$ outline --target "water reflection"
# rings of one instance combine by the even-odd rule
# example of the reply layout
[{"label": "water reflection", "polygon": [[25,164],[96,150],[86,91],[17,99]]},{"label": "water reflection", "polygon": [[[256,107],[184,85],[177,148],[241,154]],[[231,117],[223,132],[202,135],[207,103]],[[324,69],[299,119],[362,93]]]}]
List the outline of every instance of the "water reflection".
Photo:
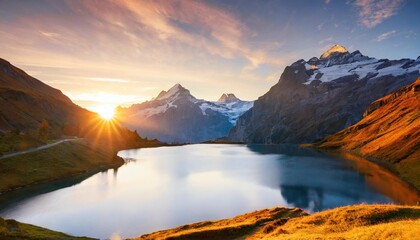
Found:
[{"label": "water reflection", "polygon": [[322,204],[323,193],[322,189],[316,188],[310,188],[303,186],[291,186],[281,185],[280,190],[282,197],[284,197],[287,202],[288,203],[296,207],[304,209],[308,209],[312,211],[318,211],[323,209]]},{"label": "water reflection", "polygon": [[[370,199],[371,202],[392,202],[415,205],[420,201],[420,193],[392,173],[380,166],[360,157],[347,153],[338,153],[327,155],[308,148],[301,148],[296,145],[249,145],[248,148],[252,151],[256,153],[268,156],[275,156],[278,161],[273,162],[276,166],[265,166],[261,164],[257,166],[265,170],[258,178],[261,183],[271,187],[279,186],[283,197],[292,205],[312,211],[317,211],[342,205],[346,202],[362,202],[366,199]],[[298,203],[286,199],[295,199],[290,193],[303,193],[298,199],[310,196],[309,192],[315,192],[317,193],[326,191],[336,197],[324,200],[329,202],[326,204],[321,202],[320,207],[311,209],[308,205],[294,205]],[[299,203],[312,202],[311,198],[304,201],[302,199]],[[283,192],[284,185],[288,190],[287,194]],[[381,195],[377,195],[378,191]]]},{"label": "water reflection", "polygon": [[418,204],[420,200],[420,193],[389,171],[378,165],[366,160],[366,159],[347,153],[336,153],[335,155],[339,157],[348,160],[345,162],[355,170],[363,175],[366,182],[376,190],[376,191],[388,196],[396,202],[405,204],[414,205]]},{"label": "water reflection", "polygon": [[[107,238],[116,232],[126,238],[154,231],[199,221],[232,217],[239,214],[263,208],[270,208],[277,205],[302,208],[312,212],[339,206],[365,202],[372,203],[404,202],[408,199],[414,199],[418,196],[410,188],[381,168],[366,166],[362,160],[344,160],[339,156],[330,156],[308,149],[302,149],[296,146],[268,145],[218,145],[210,144],[121,151],[119,155],[128,161],[122,167],[99,173],[85,180],[79,179],[70,184],[64,184],[62,189],[46,187],[30,194],[4,196],[0,203],[0,216],[8,217],[75,235],[84,235],[94,237]],[[391,189],[378,185],[384,181]],[[404,198],[401,194],[411,195]]]}]

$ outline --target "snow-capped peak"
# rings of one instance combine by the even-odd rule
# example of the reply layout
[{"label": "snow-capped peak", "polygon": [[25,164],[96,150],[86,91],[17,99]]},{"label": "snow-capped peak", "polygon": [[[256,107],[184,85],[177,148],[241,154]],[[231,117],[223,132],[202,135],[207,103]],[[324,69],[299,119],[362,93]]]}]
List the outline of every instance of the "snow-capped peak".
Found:
[{"label": "snow-capped peak", "polygon": [[236,101],[240,100],[232,93],[223,93],[221,97],[218,100],[218,102],[225,102],[227,103]]},{"label": "snow-capped peak", "polygon": [[178,83],[177,83],[167,91],[163,91],[159,93],[159,95],[153,100],[161,100],[170,98],[175,97],[181,93],[185,92],[189,94],[189,91],[183,87]]},{"label": "snow-capped peak", "polygon": [[336,45],[332,46],[329,50],[325,52],[321,55],[320,59],[324,59],[329,57],[331,54],[338,53],[348,53],[347,49],[344,47],[340,45]]}]

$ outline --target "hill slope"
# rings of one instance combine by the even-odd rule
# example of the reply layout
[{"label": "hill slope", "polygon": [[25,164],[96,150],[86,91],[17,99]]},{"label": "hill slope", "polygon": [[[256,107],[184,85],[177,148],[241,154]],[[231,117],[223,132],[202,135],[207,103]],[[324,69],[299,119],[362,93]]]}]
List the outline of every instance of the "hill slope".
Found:
[{"label": "hill slope", "polygon": [[62,143],[53,147],[12,157],[6,158],[0,160],[0,194],[2,193],[31,185],[54,181],[82,174],[91,173],[91,174],[113,167],[118,167],[124,164],[124,160],[116,156],[116,149],[103,144],[93,143],[92,141],[77,139],[77,140]]},{"label": "hill slope", "polygon": [[60,91],[30,76],[20,69],[11,64],[4,59],[0,59],[0,132],[4,132],[8,130],[17,129],[22,131],[30,129],[36,129],[43,119],[47,119],[50,125],[55,129],[59,129],[66,124],[73,124],[94,116],[95,114],[74,104],[71,100]]},{"label": "hill slope", "polygon": [[230,131],[228,141],[240,141],[252,143],[311,143],[324,137],[335,133],[357,122],[362,118],[364,109],[373,101],[393,92],[403,86],[413,83],[420,74],[420,56],[417,60],[409,59],[394,60],[382,59],[377,59],[362,55],[359,51],[350,53],[342,46],[335,46],[318,58],[314,57],[306,61],[302,59],[286,67],[279,80],[269,91],[254,102],[254,107],[239,118],[237,125]]},{"label": "hill slope", "polygon": [[327,137],[313,145],[322,148],[331,148],[355,152],[386,165],[398,173],[406,180],[412,183],[420,190],[420,82],[420,77],[416,82],[408,86],[402,88],[387,96],[377,100],[369,105],[364,113],[364,117],[360,122],[333,135]]},{"label": "hill slope", "polygon": [[[38,145],[44,145],[54,138],[59,138],[63,135],[79,136],[85,139],[76,141],[63,143],[47,149],[1,159],[0,164],[0,192],[10,191],[20,187],[51,181],[73,176],[85,172],[94,172],[114,166],[118,166],[124,163],[122,159],[116,156],[118,150],[129,148],[150,147],[162,145],[157,141],[151,141],[141,138],[138,134],[123,127],[116,121],[105,121],[96,114],[78,106],[58,90],[51,87],[32,77],[0,58],[0,156],[9,152],[14,152]],[[46,138],[40,138],[38,134],[41,123],[48,121],[48,132]],[[19,129],[16,133],[15,129]]]},{"label": "hill slope", "polygon": [[134,239],[187,239],[191,240],[230,239],[297,239],[301,240],[310,239],[379,239],[383,240],[408,239],[416,239],[420,233],[420,207],[416,207],[385,205],[358,205],[338,208],[317,213],[312,215],[308,215],[300,209],[289,209],[277,207],[277,208],[261,210],[228,219],[204,222],[181,226],[173,229],[165,230],[141,236]]},{"label": "hill slope", "polygon": [[68,235],[63,233],[50,230],[32,225],[28,224],[21,223],[14,220],[0,218],[0,239],[5,240],[65,240],[93,240],[93,238],[81,237],[76,237]]},{"label": "hill slope", "polygon": [[[106,142],[114,147],[124,148],[136,146],[138,143],[150,145],[151,143],[141,138],[136,132],[132,132],[115,121],[105,121],[100,118],[98,114],[89,111],[75,104],[59,90],[52,87],[30,76],[20,69],[11,64],[4,59],[0,59],[0,155],[9,152],[18,151],[30,147],[45,144],[49,138],[54,139],[59,138],[63,135],[77,136],[85,138],[94,139],[98,142]],[[39,128],[45,122],[47,121],[48,129],[46,139],[39,139]],[[157,144],[156,141],[151,144]]]}]

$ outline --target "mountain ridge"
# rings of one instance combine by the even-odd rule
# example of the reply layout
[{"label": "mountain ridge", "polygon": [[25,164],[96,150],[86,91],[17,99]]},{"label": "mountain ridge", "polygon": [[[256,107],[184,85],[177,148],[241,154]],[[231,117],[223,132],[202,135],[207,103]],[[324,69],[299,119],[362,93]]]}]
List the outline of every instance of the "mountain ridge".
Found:
[{"label": "mountain ridge", "polygon": [[403,86],[413,83],[419,75],[420,61],[411,59],[390,60],[386,59],[377,59],[365,56],[359,51],[351,52],[341,52],[322,59],[314,57],[306,61],[302,59],[297,61],[286,67],[279,80],[269,91],[254,102],[254,107],[240,117],[237,124],[229,133],[227,140],[234,142],[261,143],[310,143],[337,132],[357,122],[362,118],[364,110],[371,102],[388,94]]},{"label": "mountain ridge", "polygon": [[32,77],[22,70],[14,66],[9,62],[0,58],[0,130],[3,132],[15,129],[25,130],[32,129],[36,129],[43,119],[47,119],[53,128],[61,128],[64,123],[73,124],[79,121],[78,119],[86,119],[94,116],[95,114],[75,104],[59,90],[52,87]]},{"label": "mountain ridge", "polygon": [[232,102],[240,100],[240,99],[235,96],[235,94],[231,93],[223,93],[219,99],[218,98],[217,102]]},{"label": "mountain ridge", "polygon": [[344,47],[340,45],[337,44],[333,46],[328,50],[321,55],[320,58],[321,59],[327,58],[334,54],[339,54],[348,53],[348,50]]},{"label": "mountain ridge", "polygon": [[219,138],[227,135],[229,130],[234,126],[238,118],[253,105],[253,101],[242,101],[233,94],[223,94],[220,101],[210,101],[199,99],[191,95],[190,91],[179,84],[176,84],[168,90],[161,91],[158,96],[148,101],[138,104],[134,104],[127,108],[118,107],[117,117],[124,125],[133,130],[137,130],[141,135],[150,138],[156,138],[162,141],[169,142],[201,142]]}]

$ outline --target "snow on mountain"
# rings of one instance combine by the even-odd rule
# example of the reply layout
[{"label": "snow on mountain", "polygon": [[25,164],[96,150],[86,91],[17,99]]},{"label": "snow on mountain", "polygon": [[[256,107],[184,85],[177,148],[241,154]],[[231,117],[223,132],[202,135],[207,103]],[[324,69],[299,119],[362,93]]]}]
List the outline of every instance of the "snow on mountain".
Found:
[{"label": "snow on mountain", "polygon": [[238,99],[239,100],[228,102],[218,102],[220,101],[214,102],[207,101],[200,103],[199,107],[204,115],[206,115],[206,111],[209,109],[213,111],[218,112],[228,117],[230,122],[234,125],[235,125],[238,119],[242,114],[250,109],[253,105],[253,101],[242,101]]},{"label": "snow on mountain", "polygon": [[335,65],[331,65],[331,61],[323,62],[319,61],[319,65],[315,65],[312,61],[312,65],[305,63],[306,70],[313,70],[309,72],[310,76],[304,84],[311,84],[314,80],[318,80],[322,82],[328,82],[340,78],[340,77],[353,76],[360,80],[365,78],[368,76],[371,78],[377,78],[388,75],[399,76],[410,73],[419,69],[420,67],[420,62],[409,59],[404,59],[395,61],[391,61],[382,59],[368,58],[366,57],[358,61],[353,61],[352,56],[356,55],[361,56],[358,51],[357,53],[348,54],[348,63],[339,64]]},{"label": "snow on mountain", "polygon": [[239,117],[253,106],[253,101],[243,101],[239,99],[232,93],[224,94],[220,97],[218,101],[208,101],[200,99],[197,99],[190,94],[189,90],[183,88],[180,84],[176,84],[167,91],[162,91],[157,97],[152,99],[152,101],[158,104],[153,104],[146,108],[140,109],[134,114],[138,116],[140,115],[144,117],[148,118],[154,115],[164,113],[170,108],[177,108],[178,106],[175,102],[179,100],[186,100],[199,106],[201,110],[203,115],[207,115],[206,111],[209,110],[220,113],[228,117],[230,122],[234,125]]},{"label": "snow on mountain", "polygon": [[260,97],[254,103],[252,110],[245,113],[238,119],[235,127],[230,130],[228,141],[240,141],[252,143],[308,143],[339,131],[357,122],[362,118],[364,110],[371,102],[415,81],[420,74],[420,56],[416,59],[402,59],[398,60],[378,59],[363,55],[360,51],[348,52],[346,48],[336,44],[319,57],[313,57],[306,61],[302,59],[297,61],[286,67],[279,80],[267,93]]},{"label": "snow on mountain", "polygon": [[163,91],[156,97],[149,101],[139,104],[135,104],[128,108],[119,108],[118,115],[120,120],[129,128],[138,130],[139,133],[146,137],[153,138],[168,142],[195,142],[204,141],[226,136],[228,132],[236,123],[239,117],[253,106],[253,101],[243,101],[239,99],[233,94],[223,94],[219,101],[209,101],[195,98],[190,92],[178,83],[167,91]]}]

